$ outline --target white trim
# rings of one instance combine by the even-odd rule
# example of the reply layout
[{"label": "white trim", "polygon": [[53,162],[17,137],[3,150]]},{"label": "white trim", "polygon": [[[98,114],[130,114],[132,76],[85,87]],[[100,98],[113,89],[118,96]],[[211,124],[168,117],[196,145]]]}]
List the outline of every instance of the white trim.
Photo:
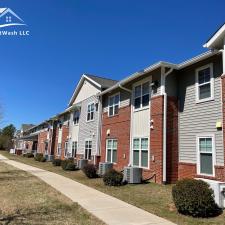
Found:
[{"label": "white trim", "polygon": [[[86,120],[87,124],[89,122],[91,122],[95,120],[95,102],[93,101],[87,104],[87,108],[86,111],[87,109],[86,114]],[[93,119],[88,120],[88,106],[94,104],[93,118]],[[90,111],[90,113],[91,113],[91,112]]]},{"label": "white trim", "polygon": [[110,104],[110,98],[114,97],[118,95],[119,95],[118,110],[120,107],[120,92],[118,92],[112,95],[108,96],[108,117],[112,117],[117,115],[120,113],[115,114],[115,104],[113,104],[113,115],[109,115],[110,109],[109,111],[110,106],[109,102]]},{"label": "white trim", "polygon": [[[209,133],[204,133],[196,135],[196,146],[197,152],[196,150],[197,154],[197,173],[198,175],[202,175],[211,177],[215,177],[215,172],[216,158],[215,141],[215,134]],[[201,138],[212,138],[212,162],[213,166],[212,164],[213,173],[211,174],[205,174],[200,172],[200,158],[199,143],[199,139]]]},{"label": "white trim", "polygon": [[110,163],[117,164],[118,158],[118,139],[114,138],[107,138],[106,141],[106,155],[105,162],[109,162],[107,161],[108,155],[108,147],[107,149],[108,144],[107,146],[109,140],[113,141],[117,141],[117,146],[116,151],[117,155],[116,162],[113,162],[112,158],[113,160],[113,150],[115,149],[111,148],[111,159]]},{"label": "white trim", "polygon": [[[213,63],[212,63],[205,65],[196,69],[195,72],[195,89],[196,103],[200,103],[208,101],[214,100],[214,82],[213,67]],[[207,98],[201,99],[199,99],[199,85],[198,81],[199,71],[206,69],[209,68],[210,68],[210,92],[211,92],[210,94],[211,96]]]},{"label": "white trim", "polygon": [[[132,144],[131,153],[132,151],[131,158],[131,162],[133,167],[136,167],[146,169],[150,169],[150,138],[147,136],[134,136],[136,137],[132,137]],[[141,164],[141,150],[142,152],[141,145],[141,139],[147,139],[148,141],[148,150],[147,148],[148,155],[147,153],[148,157],[148,161],[147,159],[148,165],[147,167],[142,167]],[[134,165],[133,160],[133,150],[134,152],[133,145],[133,140],[135,139],[139,139],[139,150],[138,148],[139,154],[139,166]],[[143,151],[145,150],[144,148]]]}]

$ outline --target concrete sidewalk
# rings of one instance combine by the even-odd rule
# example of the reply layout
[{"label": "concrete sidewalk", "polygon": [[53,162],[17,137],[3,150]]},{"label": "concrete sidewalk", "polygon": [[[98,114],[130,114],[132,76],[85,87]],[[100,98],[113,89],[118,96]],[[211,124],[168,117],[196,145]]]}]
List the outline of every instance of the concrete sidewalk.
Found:
[{"label": "concrete sidewalk", "polygon": [[107,224],[112,225],[171,225],[175,223],[173,223],[129,204],[89,187],[79,183],[75,181],[60,175],[44,170],[21,163],[8,159],[0,154],[0,160],[19,169],[26,171],[39,178],[72,200],[80,205],[85,209]]}]

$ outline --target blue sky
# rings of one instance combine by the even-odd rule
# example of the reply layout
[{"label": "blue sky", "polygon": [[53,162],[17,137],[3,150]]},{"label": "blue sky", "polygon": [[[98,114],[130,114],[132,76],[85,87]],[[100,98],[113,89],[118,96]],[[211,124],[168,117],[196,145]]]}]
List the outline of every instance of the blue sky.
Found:
[{"label": "blue sky", "polygon": [[0,61],[0,103],[3,107],[4,113],[4,121],[0,123],[0,127],[13,122],[18,129],[21,123],[38,123],[65,109],[81,74],[88,73],[104,76],[114,79],[120,79],[144,68],[160,60],[178,63],[205,51],[202,45],[217,28],[225,22],[224,10],[225,6],[225,0],[205,0],[173,1],[159,0],[155,1],[145,0],[138,1],[130,0],[69,0],[65,1],[59,0],[1,0],[0,8],[9,7],[22,18],[28,26],[30,37],[6,37],[0,36],[0,50],[1,54]]}]

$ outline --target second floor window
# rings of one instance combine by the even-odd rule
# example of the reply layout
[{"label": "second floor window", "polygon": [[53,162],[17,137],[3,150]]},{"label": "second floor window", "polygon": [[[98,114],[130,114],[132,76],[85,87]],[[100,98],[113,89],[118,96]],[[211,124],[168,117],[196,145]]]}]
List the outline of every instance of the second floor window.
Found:
[{"label": "second floor window", "polygon": [[134,107],[135,109],[139,109],[145,107],[149,105],[149,91],[150,87],[149,86],[149,82],[145,82],[147,83],[144,83],[135,87],[134,90]]},{"label": "second floor window", "polygon": [[74,124],[78,124],[79,123],[80,111],[74,111],[73,118],[73,122]]},{"label": "second floor window", "polygon": [[94,103],[92,103],[88,105],[87,114],[87,121],[92,121],[94,118]]},{"label": "second floor window", "polygon": [[111,96],[109,98],[109,104],[108,115],[110,116],[117,115],[119,110],[119,94],[115,94],[117,95]]},{"label": "second floor window", "polygon": [[200,101],[204,101],[209,100],[213,98],[213,71],[212,64],[210,64],[196,70],[196,100],[202,102]]}]

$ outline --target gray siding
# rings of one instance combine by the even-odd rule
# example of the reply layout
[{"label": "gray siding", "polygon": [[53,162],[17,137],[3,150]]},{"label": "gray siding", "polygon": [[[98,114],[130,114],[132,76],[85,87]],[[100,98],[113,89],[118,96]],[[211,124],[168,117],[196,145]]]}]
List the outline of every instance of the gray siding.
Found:
[{"label": "gray siding", "polygon": [[93,102],[95,103],[99,102],[98,101],[96,96],[92,96],[82,101],[81,106],[81,111],[79,123],[79,127],[78,146],[78,154],[84,154],[85,150],[85,140],[88,139],[92,139],[92,155],[95,155],[97,152],[97,142],[98,134],[97,136],[98,128],[98,123],[99,113],[100,107],[98,107],[98,111],[95,110],[94,113],[94,120],[92,121],[87,122],[87,108],[88,104]]},{"label": "gray siding", "polygon": [[224,160],[223,139],[222,132],[216,129],[216,121],[222,121],[221,89],[221,81],[222,67],[220,58],[217,58],[212,61],[213,62],[214,88],[214,100],[212,101],[197,103],[195,98],[196,94],[195,85],[195,69],[201,66],[208,64],[210,61],[197,65],[184,71],[179,72],[178,77],[179,111],[179,162],[188,162],[195,163],[197,162],[196,137],[198,134],[205,133],[210,133],[215,134],[216,156],[216,165],[224,165]]}]

